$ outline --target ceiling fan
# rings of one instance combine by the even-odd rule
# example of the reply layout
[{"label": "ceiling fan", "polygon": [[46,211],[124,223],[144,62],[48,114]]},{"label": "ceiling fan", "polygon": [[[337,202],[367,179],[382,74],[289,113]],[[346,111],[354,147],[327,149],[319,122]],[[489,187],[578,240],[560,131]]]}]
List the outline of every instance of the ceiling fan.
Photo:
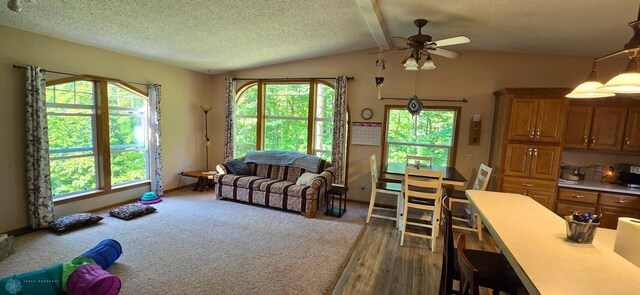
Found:
[{"label": "ceiling fan", "polygon": [[425,70],[435,69],[435,65],[431,59],[431,54],[437,55],[453,59],[463,55],[460,53],[440,48],[442,47],[456,45],[470,42],[469,38],[465,36],[461,36],[453,37],[436,41],[433,41],[431,36],[422,33],[422,28],[429,22],[425,19],[417,19],[413,21],[418,30],[417,34],[406,38],[402,37],[393,37],[407,44],[407,47],[389,50],[387,51],[399,51],[411,49],[411,52],[402,62],[406,70],[418,70],[418,64],[422,58],[426,56],[425,62],[421,68]]}]

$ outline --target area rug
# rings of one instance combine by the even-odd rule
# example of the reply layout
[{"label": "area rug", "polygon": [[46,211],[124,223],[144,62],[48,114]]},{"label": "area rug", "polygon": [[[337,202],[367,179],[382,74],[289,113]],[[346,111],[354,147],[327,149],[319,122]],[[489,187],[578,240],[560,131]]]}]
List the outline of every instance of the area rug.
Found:
[{"label": "area rug", "polygon": [[120,294],[324,294],[329,292],[363,226],[367,208],[360,204],[350,204],[350,208],[342,218],[328,217],[318,213],[318,218],[310,219],[298,214],[222,200],[215,200],[212,193],[178,192],[164,196],[164,202],[154,205],[158,212],[129,221],[125,221],[110,217],[104,212],[96,212],[106,219],[94,226],[59,235],[44,230],[16,237],[15,242],[15,253],[0,263],[0,277],[42,268],[61,262],[71,260],[104,239],[111,238],[120,242],[123,248],[123,255],[108,271],[122,279],[123,286]]}]

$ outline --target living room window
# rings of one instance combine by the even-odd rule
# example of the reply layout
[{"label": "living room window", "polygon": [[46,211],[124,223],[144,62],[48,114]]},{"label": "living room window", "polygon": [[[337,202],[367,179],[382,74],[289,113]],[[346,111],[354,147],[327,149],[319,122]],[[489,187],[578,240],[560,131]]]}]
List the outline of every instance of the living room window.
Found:
[{"label": "living room window", "polygon": [[457,129],[460,109],[456,107],[425,107],[418,116],[413,117],[404,106],[387,106],[385,119],[386,125],[384,151],[384,164],[392,162],[402,163],[406,162],[406,155],[433,156],[433,166],[455,166],[455,150],[457,135]]},{"label": "living room window", "polygon": [[109,190],[113,187],[148,179],[148,157],[147,98],[142,93],[127,85],[108,82],[104,80],[96,81],[66,79],[49,82],[46,91],[46,99],[49,141],[50,167],[53,199],[56,199],[97,190]]},{"label": "living room window", "polygon": [[240,157],[253,150],[271,150],[275,149],[290,150],[316,155],[326,160],[331,160],[333,108],[334,100],[334,88],[328,84],[320,81],[310,80],[311,81],[279,82],[252,82],[241,88],[237,96],[236,105],[235,157]]}]

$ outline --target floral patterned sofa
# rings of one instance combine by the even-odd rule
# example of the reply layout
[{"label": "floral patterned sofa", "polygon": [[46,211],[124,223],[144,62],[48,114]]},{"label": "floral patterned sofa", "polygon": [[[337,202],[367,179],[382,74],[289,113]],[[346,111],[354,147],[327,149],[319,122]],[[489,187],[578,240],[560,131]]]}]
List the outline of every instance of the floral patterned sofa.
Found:
[{"label": "floral patterned sofa", "polygon": [[[218,198],[223,198],[292,211],[300,212],[306,217],[313,218],[318,208],[320,198],[324,196],[326,191],[330,190],[335,169],[332,164],[324,160],[320,160],[317,171],[311,171],[300,167],[246,162],[249,169],[249,175],[236,175],[230,173],[223,167],[219,174],[214,177],[215,189]],[[295,184],[305,172],[319,174],[305,182],[309,184]],[[311,176],[307,174],[304,178]]]}]

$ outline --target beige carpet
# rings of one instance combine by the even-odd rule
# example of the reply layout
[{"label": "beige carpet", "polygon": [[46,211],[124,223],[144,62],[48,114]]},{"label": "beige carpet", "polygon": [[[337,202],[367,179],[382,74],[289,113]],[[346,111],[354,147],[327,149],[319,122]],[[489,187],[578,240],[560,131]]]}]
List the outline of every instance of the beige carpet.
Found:
[{"label": "beige carpet", "polygon": [[129,221],[123,221],[109,216],[104,212],[99,212],[105,219],[98,225],[61,235],[40,231],[16,237],[15,244],[15,253],[0,263],[0,277],[37,269],[74,258],[106,238],[116,239],[122,244],[124,252],[118,261],[107,271],[118,276],[123,282],[122,294],[323,294],[329,292],[336,277],[363,225],[367,210],[364,205],[350,203],[346,214],[342,218],[328,217],[321,214],[311,220],[298,214],[227,201],[215,200],[211,193],[178,192],[167,195],[163,202],[153,205],[158,209],[157,213]]}]

